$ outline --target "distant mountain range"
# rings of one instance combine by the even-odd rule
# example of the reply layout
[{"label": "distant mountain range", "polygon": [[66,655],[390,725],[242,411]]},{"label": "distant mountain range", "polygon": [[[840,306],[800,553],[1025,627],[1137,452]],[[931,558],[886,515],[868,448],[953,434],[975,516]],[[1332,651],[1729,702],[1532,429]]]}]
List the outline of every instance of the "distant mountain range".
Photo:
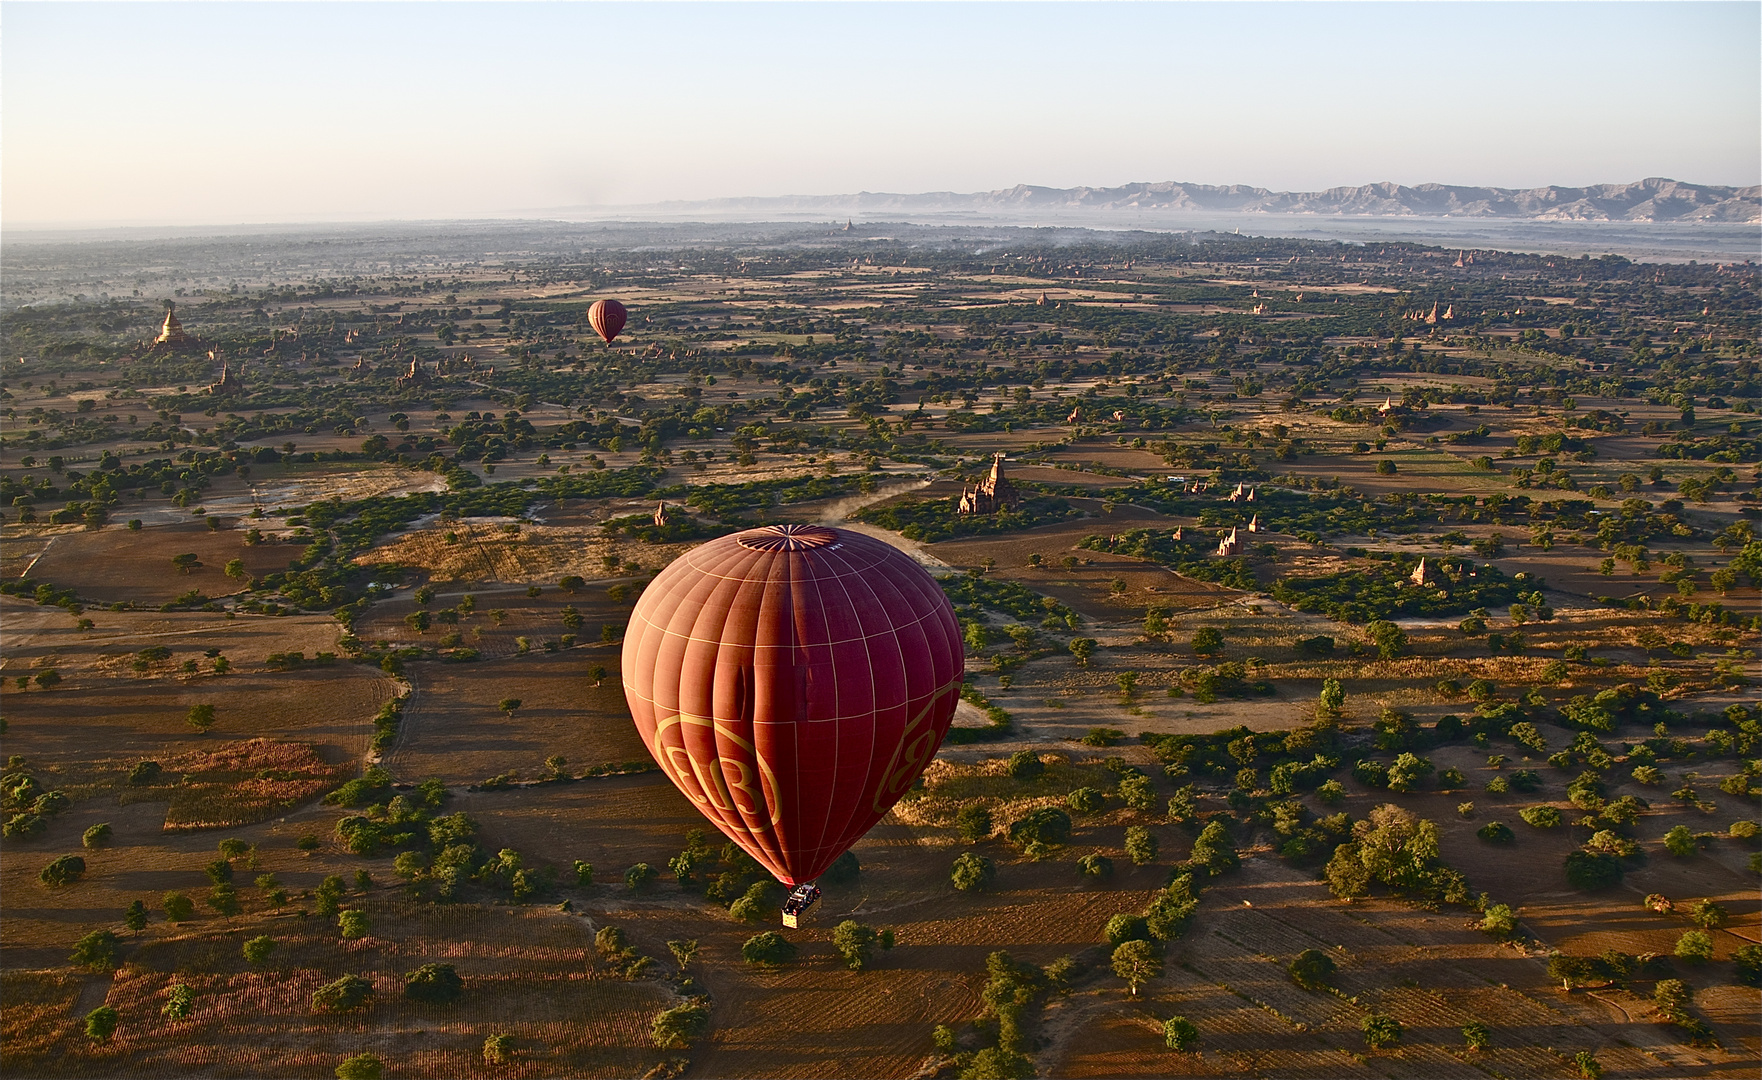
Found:
[{"label": "distant mountain range", "polygon": [[1745,223],[1762,221],[1762,186],[1734,187],[1689,184],[1660,177],[1629,183],[1576,188],[1552,186],[1524,189],[1423,184],[1412,186],[1384,183],[1314,192],[1278,192],[1240,185],[1216,186],[1174,182],[1139,183],[1107,188],[1054,188],[1020,185],[1009,189],[975,193],[933,192],[916,194],[862,193],[844,195],[743,198],[661,203],[657,208],[673,212],[824,214],[946,213],[1132,211],[1470,218],[1488,220]]}]

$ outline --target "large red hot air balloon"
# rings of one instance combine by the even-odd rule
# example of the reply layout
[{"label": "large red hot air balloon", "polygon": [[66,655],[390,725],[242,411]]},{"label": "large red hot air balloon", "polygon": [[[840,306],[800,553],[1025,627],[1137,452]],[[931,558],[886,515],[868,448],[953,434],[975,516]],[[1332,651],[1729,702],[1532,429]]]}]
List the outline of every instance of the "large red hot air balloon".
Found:
[{"label": "large red hot air balloon", "polygon": [[861,837],[909,790],[942,742],[956,706],[964,665],[962,638],[950,604],[933,578],[906,555],[870,536],[808,524],[755,528],[709,542],[679,557],[648,585],[630,620],[622,656],[624,690],[639,733],[667,776],[718,828],[786,884],[810,883]]},{"label": "large red hot air balloon", "polygon": [[621,331],[627,323],[627,309],[617,300],[602,299],[595,302],[590,308],[588,314],[590,324],[608,345]]}]

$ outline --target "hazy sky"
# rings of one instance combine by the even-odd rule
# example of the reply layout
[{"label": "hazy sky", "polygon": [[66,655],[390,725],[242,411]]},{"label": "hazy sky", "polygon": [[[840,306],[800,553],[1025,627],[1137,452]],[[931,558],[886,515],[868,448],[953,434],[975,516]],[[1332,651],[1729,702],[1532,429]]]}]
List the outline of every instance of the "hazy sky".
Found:
[{"label": "hazy sky", "polygon": [[1658,175],[1702,183],[1756,185],[1762,165],[1762,5],[1747,3],[772,4],[125,4],[7,2],[0,10],[0,211],[5,224],[225,223],[465,216],[724,196],[1096,185],[1169,180],[1307,190],[1388,180],[1512,186],[1622,182]]}]

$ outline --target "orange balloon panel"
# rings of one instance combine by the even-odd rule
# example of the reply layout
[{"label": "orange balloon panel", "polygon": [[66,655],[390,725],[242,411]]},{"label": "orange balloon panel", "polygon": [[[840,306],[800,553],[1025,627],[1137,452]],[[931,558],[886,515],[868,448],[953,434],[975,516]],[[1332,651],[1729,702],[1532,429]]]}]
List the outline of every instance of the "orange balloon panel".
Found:
[{"label": "orange balloon panel", "polygon": [[938,749],[952,719],[965,666],[962,639],[951,605],[932,576],[897,549],[863,534],[817,526],[785,525],[753,529],[708,542],[673,561],[645,590],[630,620],[622,655],[624,690],[639,732],[663,771],[712,823],[785,883],[811,881],[868,831],[908,791]]},{"label": "orange balloon panel", "polygon": [[617,300],[598,300],[590,307],[588,315],[590,325],[608,344],[619,334],[626,324],[627,318],[627,309]]}]

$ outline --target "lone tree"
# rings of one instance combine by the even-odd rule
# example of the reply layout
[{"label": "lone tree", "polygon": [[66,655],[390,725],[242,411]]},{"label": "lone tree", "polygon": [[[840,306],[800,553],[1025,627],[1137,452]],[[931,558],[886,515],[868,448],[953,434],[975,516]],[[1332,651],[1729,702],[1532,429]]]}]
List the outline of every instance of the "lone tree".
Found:
[{"label": "lone tree", "polygon": [[1199,1032],[1196,1026],[1184,1017],[1176,1015],[1164,1022],[1163,1029],[1166,1044],[1170,1049],[1180,1052],[1188,1052],[1196,1049],[1199,1039]]},{"label": "lone tree", "polygon": [[1402,1025],[1394,1018],[1385,1014],[1371,1013],[1364,1018],[1361,1024],[1361,1029],[1366,1047],[1375,1050],[1385,1049],[1399,1044],[1402,1036]]},{"label": "lone tree", "polygon": [[382,1080],[384,1073],[384,1065],[383,1060],[371,1053],[365,1052],[344,1060],[334,1071],[334,1075],[340,1080]]},{"label": "lone tree", "polygon": [[696,1002],[688,1002],[657,1013],[652,1023],[651,1038],[657,1048],[665,1050],[672,1049],[687,1049],[708,1030],[710,1016],[708,1008]]},{"label": "lone tree", "polygon": [[172,891],[165,894],[162,900],[162,906],[168,920],[173,923],[181,923],[190,920],[194,914],[194,903],[188,895],[181,892]]},{"label": "lone tree", "polygon": [[987,807],[976,803],[963,806],[956,817],[956,825],[965,839],[976,842],[990,836],[994,826],[992,814]]},{"label": "lone tree", "polygon": [[1159,845],[1156,837],[1148,828],[1141,826],[1129,826],[1125,832],[1124,847],[1127,855],[1134,865],[1145,865],[1155,862],[1159,853]]},{"label": "lone tree", "polygon": [[312,1004],[315,1011],[343,1012],[359,1008],[371,1002],[374,992],[372,983],[363,977],[350,974],[341,977],[319,988],[312,996]]},{"label": "lone tree", "polygon": [[487,1035],[482,1047],[482,1057],[487,1064],[507,1064],[513,1059],[514,1041],[512,1036],[504,1033]]},{"label": "lone tree", "polygon": [[1079,637],[1072,639],[1068,646],[1069,651],[1081,666],[1087,667],[1094,654],[1097,644],[1096,639]]},{"label": "lone tree", "polygon": [[242,955],[247,962],[254,964],[260,964],[268,960],[275,950],[278,944],[275,938],[266,935],[262,935],[248,940],[242,945]]},{"label": "lone tree", "polygon": [[94,1042],[108,1042],[115,1032],[119,1023],[119,1015],[115,1009],[109,1006],[101,1005],[90,1012],[85,1019],[85,1035]]},{"label": "lone tree", "polygon": [[116,953],[118,941],[114,933],[107,930],[97,930],[89,933],[78,941],[69,959],[75,966],[98,972],[115,970],[118,965]]},{"label": "lone tree", "polygon": [[215,705],[205,703],[191,706],[186,716],[186,722],[192,729],[201,734],[206,734],[216,722]]},{"label": "lone tree", "polygon": [[1036,779],[1045,773],[1046,766],[1036,751],[1023,750],[1015,753],[1007,760],[1007,772],[1014,779],[1027,781]]},{"label": "lone tree", "polygon": [[797,947],[775,931],[764,931],[749,938],[742,946],[741,953],[744,960],[750,964],[764,966],[776,966],[787,962],[795,956]]},{"label": "lone tree", "polygon": [[1222,652],[1224,645],[1224,636],[1220,629],[1213,627],[1202,627],[1195,631],[1191,643],[1191,648],[1196,655],[1205,656],[1212,656]]},{"label": "lone tree", "polygon": [[503,698],[498,704],[498,709],[511,719],[516,711],[524,704],[520,698]]},{"label": "lone tree", "polygon": [[875,929],[852,920],[846,920],[838,925],[833,934],[833,944],[848,968],[854,971],[863,971],[872,961],[872,949],[879,941],[885,948],[892,944],[890,940],[883,942],[881,936]]},{"label": "lone tree", "polygon": [[450,1004],[458,1000],[464,992],[464,983],[452,965],[441,963],[427,963],[405,975],[404,996],[408,999],[424,1003],[441,1005]]},{"label": "lone tree", "polygon": [[1143,940],[1131,940],[1120,944],[1113,952],[1111,962],[1113,973],[1128,984],[1132,996],[1136,996],[1139,986],[1159,976],[1162,971],[1162,962],[1153,943]]},{"label": "lone tree", "polygon": [[1288,969],[1290,975],[1297,984],[1307,989],[1318,989],[1326,985],[1327,981],[1334,973],[1336,966],[1331,957],[1317,949],[1306,949],[1295,958]]},{"label": "lone tree", "polygon": [[186,575],[203,565],[195,553],[182,553],[173,557],[171,561],[174,567]]},{"label": "lone tree", "polygon": [[682,975],[698,950],[698,940],[673,940],[666,943],[669,950],[674,957],[680,969]]},{"label": "lone tree", "polygon": [[83,857],[76,855],[62,855],[47,864],[39,874],[39,880],[45,885],[52,887],[61,887],[75,883],[83,876],[87,867]]},{"label": "lone tree", "polygon": [[951,870],[950,879],[955,888],[962,891],[979,891],[988,887],[994,879],[996,872],[994,863],[989,858],[970,852],[962,854],[955,860]]}]

